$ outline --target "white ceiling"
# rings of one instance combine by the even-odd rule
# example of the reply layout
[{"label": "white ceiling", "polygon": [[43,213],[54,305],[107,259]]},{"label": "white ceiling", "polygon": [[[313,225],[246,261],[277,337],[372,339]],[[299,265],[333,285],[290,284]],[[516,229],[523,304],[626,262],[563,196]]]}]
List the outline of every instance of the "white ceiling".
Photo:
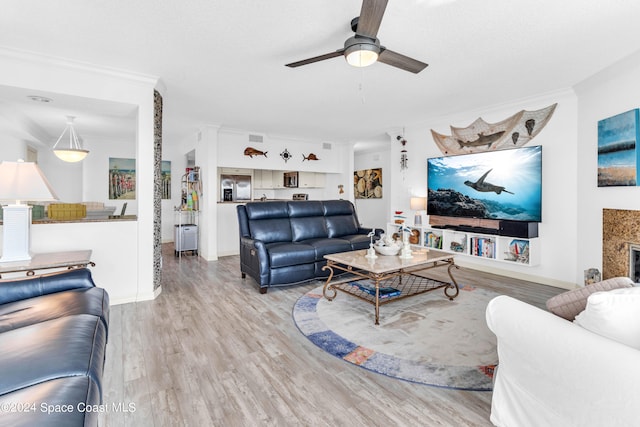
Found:
[{"label": "white ceiling", "polygon": [[[424,122],[431,117],[493,105],[571,86],[640,48],[640,1],[630,0],[390,0],[378,34],[382,44],[395,51],[428,63],[429,67],[417,75],[379,63],[365,69],[352,68],[340,57],[298,68],[286,68],[284,64],[337,50],[351,34],[350,20],[359,14],[362,0],[55,0],[3,0],[0,15],[0,46],[26,50],[160,77],[167,89],[164,95],[164,143],[178,142],[208,123],[263,133],[339,142],[378,139],[388,130]],[[22,100],[28,93],[0,87],[0,113],[8,122],[7,106],[26,115],[54,140],[64,128],[64,116],[72,109],[84,137],[120,127],[113,125],[134,113],[123,106],[111,106],[50,94],[55,101],[46,108]],[[83,120],[89,128],[81,129]]]}]

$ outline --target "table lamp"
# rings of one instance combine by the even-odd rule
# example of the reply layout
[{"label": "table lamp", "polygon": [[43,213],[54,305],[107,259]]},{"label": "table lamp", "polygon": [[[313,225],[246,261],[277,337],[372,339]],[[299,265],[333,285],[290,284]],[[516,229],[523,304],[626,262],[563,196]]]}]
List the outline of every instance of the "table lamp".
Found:
[{"label": "table lamp", "polygon": [[31,206],[22,203],[19,201],[50,201],[58,199],[52,187],[36,163],[22,161],[14,162],[2,161],[0,165],[0,200],[14,202],[16,203],[3,206],[3,241],[1,263],[31,260],[30,246]]},{"label": "table lamp", "polygon": [[426,210],[426,198],[422,197],[412,197],[410,200],[410,208],[416,212],[414,219],[414,225],[422,225],[422,216],[421,211]]}]

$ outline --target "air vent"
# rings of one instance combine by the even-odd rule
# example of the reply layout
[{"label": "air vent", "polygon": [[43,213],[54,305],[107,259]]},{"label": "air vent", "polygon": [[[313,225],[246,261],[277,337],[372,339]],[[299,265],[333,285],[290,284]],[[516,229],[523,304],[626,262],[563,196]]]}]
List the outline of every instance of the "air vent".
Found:
[{"label": "air vent", "polygon": [[324,142],[322,146],[323,149],[327,150],[331,150],[332,148],[332,144],[327,142]]},{"label": "air vent", "polygon": [[249,142],[254,143],[262,143],[264,138],[263,137],[262,135],[249,134]]}]

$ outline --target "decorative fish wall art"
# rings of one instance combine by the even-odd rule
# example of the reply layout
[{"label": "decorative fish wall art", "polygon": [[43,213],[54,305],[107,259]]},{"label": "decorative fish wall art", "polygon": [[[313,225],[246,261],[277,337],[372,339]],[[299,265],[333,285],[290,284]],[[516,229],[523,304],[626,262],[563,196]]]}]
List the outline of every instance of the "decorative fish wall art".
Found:
[{"label": "decorative fish wall art", "polygon": [[543,129],[554,113],[557,103],[539,110],[529,111],[523,110],[497,123],[489,123],[480,118],[476,119],[473,123],[464,128],[450,126],[451,135],[440,134],[432,129],[431,133],[436,144],[444,155],[462,154],[520,147],[525,145],[531,140]]},{"label": "decorative fish wall art", "polygon": [[308,160],[310,161],[313,160],[315,161],[320,160],[314,153],[309,153],[308,157],[303,154],[302,153],[303,158],[303,161]]},{"label": "decorative fish wall art", "polygon": [[244,155],[248,156],[253,159],[253,156],[261,156],[267,157],[267,151],[261,151],[251,147],[247,147],[244,151]]}]

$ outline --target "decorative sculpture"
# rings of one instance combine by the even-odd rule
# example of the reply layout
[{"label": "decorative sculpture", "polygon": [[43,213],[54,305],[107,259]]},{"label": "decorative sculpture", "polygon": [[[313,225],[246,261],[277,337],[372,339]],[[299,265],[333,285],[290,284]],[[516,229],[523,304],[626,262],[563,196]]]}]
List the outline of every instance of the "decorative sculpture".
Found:
[{"label": "decorative sculpture", "polygon": [[451,136],[443,135],[431,130],[432,135],[435,142],[444,155],[472,153],[476,152],[520,147],[526,144],[542,130],[554,113],[557,103],[542,109],[533,111],[523,110],[504,120],[496,123],[487,123],[481,118],[476,119],[473,123],[465,128],[459,128],[451,126]]}]

